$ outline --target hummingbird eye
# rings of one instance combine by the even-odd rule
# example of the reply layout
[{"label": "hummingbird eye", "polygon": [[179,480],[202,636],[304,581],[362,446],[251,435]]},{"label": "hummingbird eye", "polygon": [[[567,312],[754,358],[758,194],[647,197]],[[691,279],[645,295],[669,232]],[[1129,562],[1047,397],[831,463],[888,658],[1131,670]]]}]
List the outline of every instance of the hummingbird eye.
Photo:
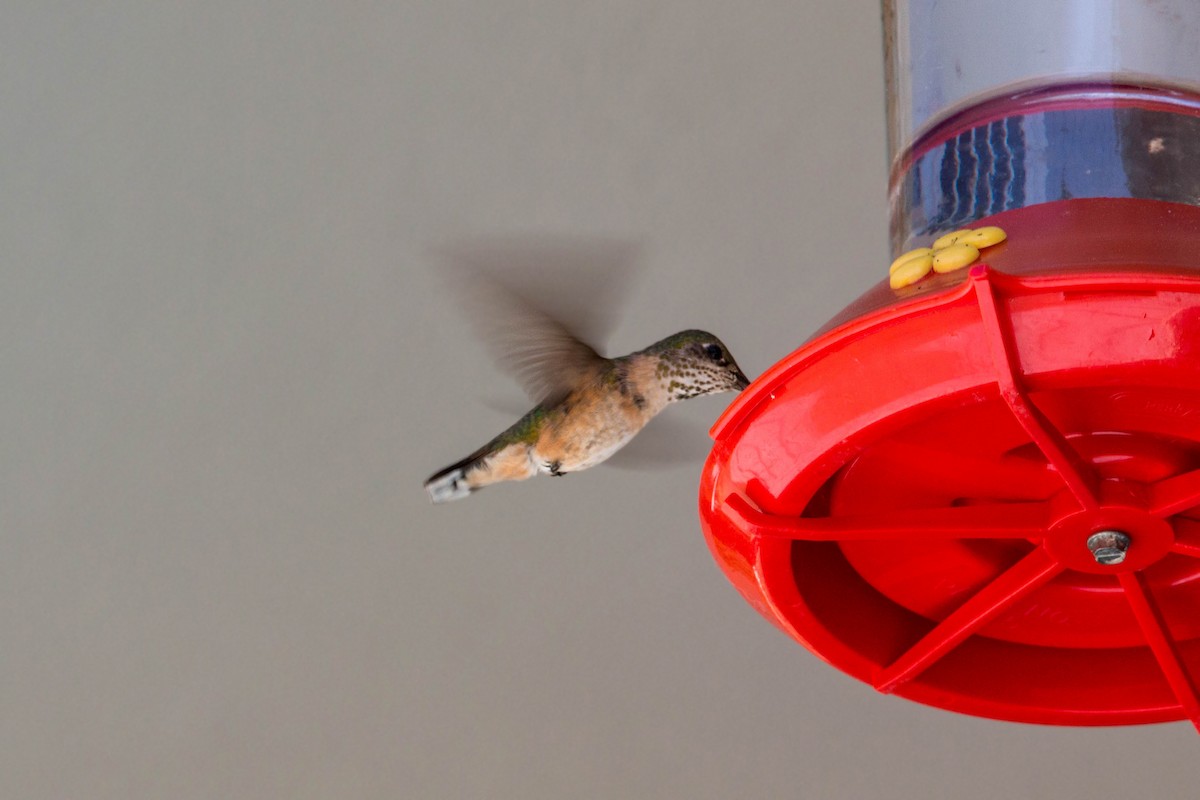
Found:
[{"label": "hummingbird eye", "polygon": [[721,347],[715,344],[709,344],[704,349],[706,356],[713,361],[719,361],[723,359],[724,353]]}]

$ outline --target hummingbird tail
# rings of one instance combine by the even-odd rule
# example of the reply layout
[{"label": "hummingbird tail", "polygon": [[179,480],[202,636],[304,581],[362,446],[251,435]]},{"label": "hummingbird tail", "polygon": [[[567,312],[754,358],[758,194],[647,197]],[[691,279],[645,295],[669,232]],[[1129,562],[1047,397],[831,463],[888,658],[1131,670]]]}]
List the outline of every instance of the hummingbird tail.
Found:
[{"label": "hummingbird tail", "polygon": [[424,485],[425,489],[429,496],[431,502],[437,504],[463,498],[470,494],[471,490],[464,481],[464,470],[459,467],[448,472],[440,473],[427,480]]},{"label": "hummingbird tail", "polygon": [[425,481],[424,487],[429,496],[431,502],[437,504],[459,499],[466,497],[478,487],[471,486],[466,479],[466,474],[469,469],[479,462],[483,451],[479,451],[464,459],[437,472]]}]

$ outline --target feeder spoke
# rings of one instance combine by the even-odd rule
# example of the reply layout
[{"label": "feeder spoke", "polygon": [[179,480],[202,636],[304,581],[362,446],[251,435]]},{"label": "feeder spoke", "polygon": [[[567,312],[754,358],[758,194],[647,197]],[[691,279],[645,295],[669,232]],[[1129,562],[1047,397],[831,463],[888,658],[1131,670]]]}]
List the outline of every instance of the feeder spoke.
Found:
[{"label": "feeder spoke", "polygon": [[1046,503],[1009,503],[890,511],[871,514],[811,518],[771,515],[758,510],[740,495],[731,495],[727,500],[727,508],[741,517],[740,523],[757,536],[809,541],[888,540],[918,538],[922,540],[977,538],[998,539],[1042,539],[1051,518]]},{"label": "feeder spoke", "polygon": [[1149,492],[1149,512],[1164,517],[1177,514],[1200,505],[1200,470],[1194,470],[1156,482],[1151,486]]},{"label": "feeder spoke", "polygon": [[1055,469],[1081,507],[1085,509],[1098,509],[1097,491],[1098,479],[1092,466],[1084,461],[1067,441],[1065,437],[1033,403],[1021,384],[1018,356],[1007,334],[995,290],[986,270],[980,269],[972,272],[985,333],[995,366],[1000,394],[1021,426]]},{"label": "feeder spoke", "polygon": [[911,680],[938,661],[967,638],[1026,595],[1049,581],[1064,568],[1040,546],[997,577],[945,618],[915,644],[879,673],[874,682],[875,688],[882,692],[892,693],[901,684]]},{"label": "feeder spoke", "polygon": [[1146,640],[1166,679],[1184,712],[1200,731],[1200,702],[1195,683],[1184,664],[1161,611],[1140,573],[1129,572],[1118,575],[1122,588]]},{"label": "feeder spoke", "polygon": [[1183,555],[1200,558],[1200,521],[1189,519],[1179,518],[1174,521],[1175,539],[1171,549],[1173,552]]}]

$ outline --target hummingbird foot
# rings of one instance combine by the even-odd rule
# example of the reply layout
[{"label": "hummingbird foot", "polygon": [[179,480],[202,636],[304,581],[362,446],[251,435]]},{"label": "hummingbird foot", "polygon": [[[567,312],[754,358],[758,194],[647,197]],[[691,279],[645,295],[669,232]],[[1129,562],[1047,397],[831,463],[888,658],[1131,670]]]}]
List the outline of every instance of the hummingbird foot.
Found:
[{"label": "hummingbird foot", "polygon": [[561,461],[556,461],[545,464],[545,468],[551,476],[559,477],[566,476],[566,472],[561,471]]}]

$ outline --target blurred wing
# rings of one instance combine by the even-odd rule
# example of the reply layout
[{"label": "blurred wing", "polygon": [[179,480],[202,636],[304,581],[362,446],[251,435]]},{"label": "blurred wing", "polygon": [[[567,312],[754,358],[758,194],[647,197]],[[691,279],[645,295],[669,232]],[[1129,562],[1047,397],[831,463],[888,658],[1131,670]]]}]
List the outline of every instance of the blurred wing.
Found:
[{"label": "blurred wing", "polygon": [[567,328],[552,318],[529,308],[510,315],[496,324],[487,326],[481,336],[491,349],[499,366],[513,376],[531,399],[538,403],[552,403],[560,399],[596,369],[603,359],[594,349],[574,336]]},{"label": "blurred wing", "polygon": [[[577,242],[543,240],[481,239],[442,248],[439,252],[444,273],[476,333],[502,369],[510,373],[535,403],[554,402],[604,362],[590,343],[604,340],[618,317],[618,307],[631,282],[634,247],[628,244],[603,241]],[[571,319],[570,327],[561,320]]]}]

